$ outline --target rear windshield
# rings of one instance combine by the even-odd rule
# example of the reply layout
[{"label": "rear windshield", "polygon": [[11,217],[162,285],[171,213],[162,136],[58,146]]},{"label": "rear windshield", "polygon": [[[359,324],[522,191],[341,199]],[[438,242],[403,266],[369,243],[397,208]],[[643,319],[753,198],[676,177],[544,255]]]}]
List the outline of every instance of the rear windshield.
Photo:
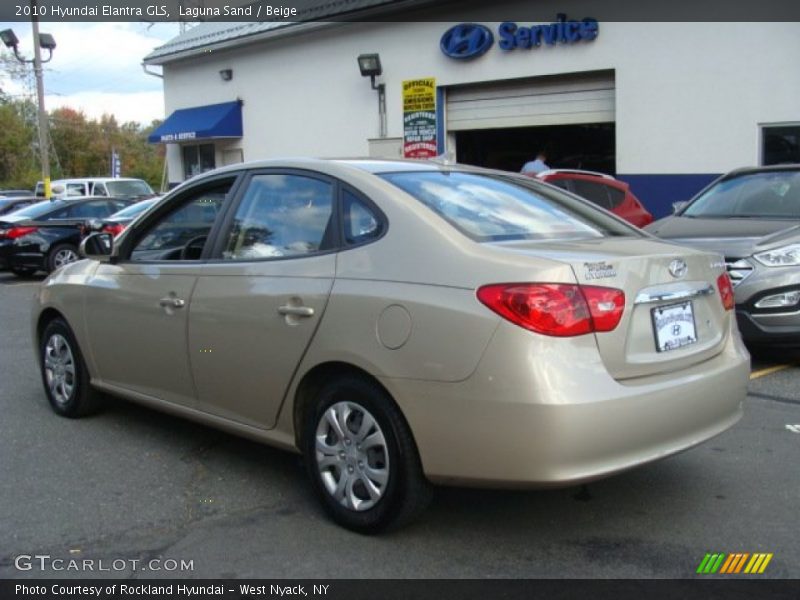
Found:
[{"label": "rear windshield", "polygon": [[385,179],[416,198],[470,238],[482,242],[513,240],[585,239],[624,235],[636,235],[635,230],[600,211],[589,203],[551,187],[545,187],[527,179],[460,172],[401,172],[380,175]]},{"label": "rear windshield", "polygon": [[700,195],[683,211],[682,216],[691,217],[722,218],[726,217],[796,219],[800,218],[800,170],[788,170],[747,174],[721,181],[713,185]]},{"label": "rear windshield", "polygon": [[68,203],[61,201],[43,201],[19,210],[13,213],[14,216],[23,216],[29,218],[37,218],[57,209],[68,205]]}]

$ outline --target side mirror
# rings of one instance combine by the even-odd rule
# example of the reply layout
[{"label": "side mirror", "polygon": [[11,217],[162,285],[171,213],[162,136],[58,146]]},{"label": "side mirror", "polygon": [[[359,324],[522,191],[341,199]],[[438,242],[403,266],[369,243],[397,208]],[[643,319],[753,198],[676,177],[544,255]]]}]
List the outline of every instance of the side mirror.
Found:
[{"label": "side mirror", "polygon": [[113,235],[105,232],[91,234],[82,241],[80,245],[80,254],[85,257],[103,262],[109,262],[113,249]]},{"label": "side mirror", "polygon": [[688,201],[680,201],[672,203],[673,214],[676,214],[686,206],[688,205]]}]

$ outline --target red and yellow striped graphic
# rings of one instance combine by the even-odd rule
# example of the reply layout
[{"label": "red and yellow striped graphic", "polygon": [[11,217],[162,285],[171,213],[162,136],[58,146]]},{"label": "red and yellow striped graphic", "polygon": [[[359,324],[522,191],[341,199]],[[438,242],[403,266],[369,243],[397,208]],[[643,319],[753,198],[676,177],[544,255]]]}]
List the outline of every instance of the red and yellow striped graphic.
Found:
[{"label": "red and yellow striped graphic", "polygon": [[726,555],[722,553],[715,554],[707,553],[697,570],[697,574],[762,574],[773,557],[773,553],[733,553]]}]

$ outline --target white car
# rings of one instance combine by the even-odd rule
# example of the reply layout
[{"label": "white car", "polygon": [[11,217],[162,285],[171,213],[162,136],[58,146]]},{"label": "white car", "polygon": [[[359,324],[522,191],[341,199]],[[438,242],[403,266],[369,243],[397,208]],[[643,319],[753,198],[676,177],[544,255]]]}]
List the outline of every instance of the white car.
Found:
[{"label": "white car", "polygon": [[[148,198],[156,195],[148,183],[141,179],[131,178],[114,178],[93,177],[89,178],[75,178],[55,180],[51,181],[51,198],[65,199],[91,196],[137,198]],[[36,197],[44,197],[44,187],[43,182],[38,182],[35,191]]]}]

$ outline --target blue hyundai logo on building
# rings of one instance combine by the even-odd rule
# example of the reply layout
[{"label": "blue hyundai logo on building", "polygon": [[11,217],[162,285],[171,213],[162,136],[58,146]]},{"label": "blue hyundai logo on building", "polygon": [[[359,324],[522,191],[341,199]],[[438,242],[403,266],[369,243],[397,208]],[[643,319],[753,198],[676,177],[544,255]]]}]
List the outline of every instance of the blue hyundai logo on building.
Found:
[{"label": "blue hyundai logo on building", "polygon": [[440,41],[440,46],[443,53],[448,56],[455,59],[468,59],[477,57],[483,54],[490,48],[494,41],[494,36],[488,28],[479,24],[467,23],[453,26],[444,33]]}]

